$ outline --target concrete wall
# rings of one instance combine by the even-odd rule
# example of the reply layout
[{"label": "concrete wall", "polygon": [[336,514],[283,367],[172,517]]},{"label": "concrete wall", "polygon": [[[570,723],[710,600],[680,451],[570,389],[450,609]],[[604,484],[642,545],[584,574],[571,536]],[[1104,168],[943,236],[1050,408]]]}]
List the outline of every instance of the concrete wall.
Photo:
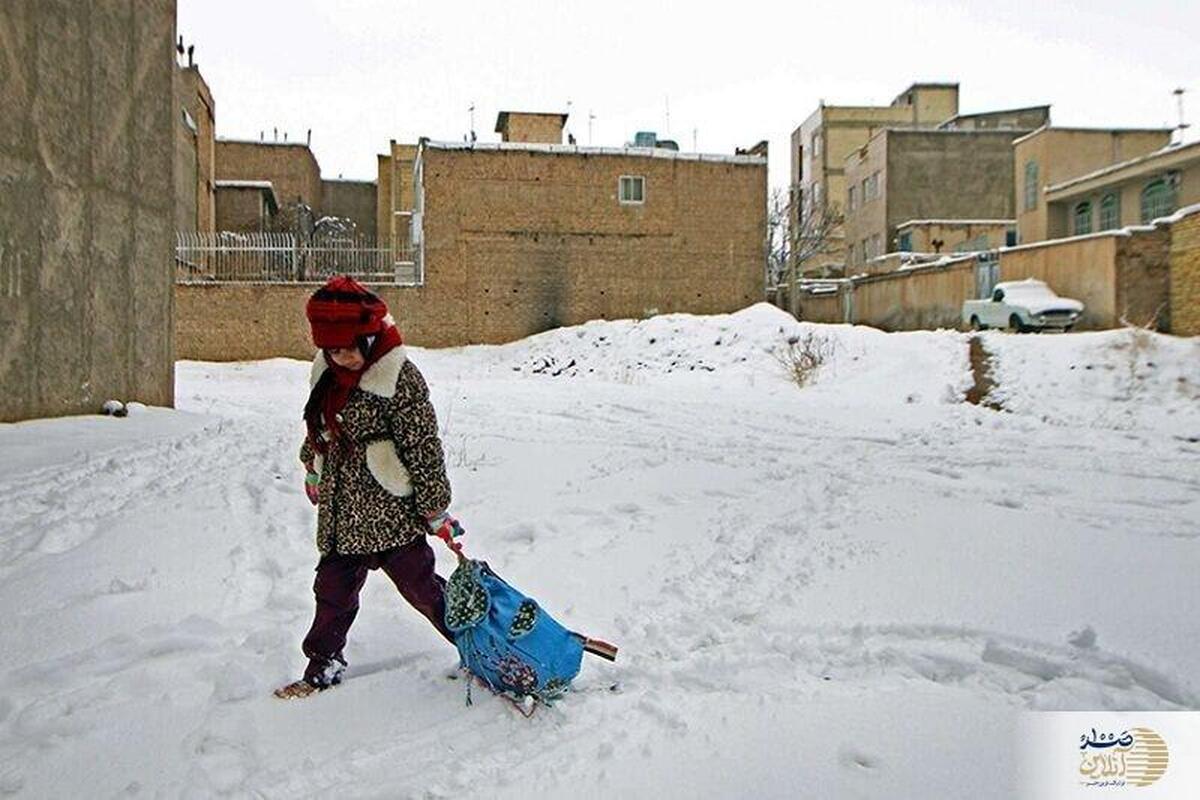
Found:
[{"label": "concrete wall", "polygon": [[[1164,224],[1151,231],[1081,237],[1000,251],[999,281],[1012,281],[1033,278],[1044,281],[1059,294],[1081,300],[1086,307],[1077,329],[1111,329],[1126,324],[1147,325],[1182,335],[1196,335],[1200,330],[1200,211],[1171,225]],[[976,258],[967,257],[951,263],[855,278],[840,285],[839,295],[810,296],[802,290],[797,293],[802,319],[818,322],[847,322],[870,325],[889,331],[960,326],[961,303],[976,296]],[[845,315],[844,294],[851,294],[849,318]],[[786,301],[786,291],[776,294],[776,302]]]},{"label": "concrete wall", "polygon": [[352,219],[360,236],[375,240],[377,235],[377,184],[373,181],[322,180],[322,214]]},{"label": "concrete wall", "polygon": [[1088,237],[1003,251],[1000,256],[1000,281],[1012,281],[1033,278],[1046,282],[1057,294],[1079,300],[1085,304],[1085,310],[1076,327],[1080,329],[1107,329],[1119,325],[1116,288],[1117,272],[1117,237],[1109,235]]},{"label": "concrete wall", "polygon": [[319,215],[322,210],[323,192],[319,166],[309,147],[302,143],[269,143],[216,140],[216,179],[221,180],[266,180],[272,182],[281,207],[290,206],[300,200],[309,206]]},{"label": "concrete wall", "polygon": [[1185,217],[1171,227],[1169,308],[1172,333],[1183,336],[1200,336],[1200,211]]},{"label": "concrete wall", "polygon": [[[1006,245],[1008,232],[1015,226],[1011,221],[979,222],[959,222],[947,220],[926,222],[897,227],[897,241],[906,231],[911,236],[911,252],[922,253],[952,253],[967,249],[982,250],[998,249]],[[936,249],[932,244],[936,241],[941,242],[940,249]],[[978,247],[971,243],[981,243]]]},{"label": "concrete wall", "polygon": [[[863,264],[862,241],[877,238],[883,245],[877,255],[897,249],[897,225],[915,219],[1012,219],[1012,139],[1019,134],[1011,131],[938,131],[885,129],[874,136],[865,148],[850,155],[845,162],[845,184],[855,186],[859,204],[852,212],[847,206],[845,232],[850,264]],[[863,180],[878,171],[880,180],[877,200],[863,202]]]},{"label": "concrete wall", "polygon": [[0,421],[95,412],[110,397],[168,406],[173,403],[173,362],[174,135],[178,112],[173,89],[175,3],[171,0],[90,3],[11,0],[0,5],[0,42],[4,42],[0,85],[0,321]]},{"label": "concrete wall", "polygon": [[854,322],[890,331],[961,327],[961,310],[963,301],[975,295],[975,260],[969,259],[943,267],[925,267],[866,278],[854,283],[852,307]]},{"label": "concrete wall", "polygon": [[[1050,224],[1043,188],[1160,149],[1169,143],[1170,130],[1097,130],[1062,128],[1046,128],[1017,140],[1014,144],[1013,175],[1014,196],[1019,242],[1023,244],[1046,240],[1050,235]],[[1038,170],[1036,205],[1030,210],[1025,203],[1025,169],[1029,162],[1036,163]]]}]

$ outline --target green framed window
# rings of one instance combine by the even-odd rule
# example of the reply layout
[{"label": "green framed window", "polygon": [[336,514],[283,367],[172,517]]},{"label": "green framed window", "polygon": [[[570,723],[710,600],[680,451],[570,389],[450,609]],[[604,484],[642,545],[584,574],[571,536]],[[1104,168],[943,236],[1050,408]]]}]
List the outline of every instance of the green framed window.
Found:
[{"label": "green framed window", "polygon": [[1116,228],[1120,226],[1120,207],[1119,196],[1115,193],[1109,193],[1104,196],[1100,202],[1099,219],[1099,230],[1108,230]]},{"label": "green framed window", "polygon": [[1157,179],[1146,185],[1141,192],[1141,223],[1148,223],[1157,218],[1169,215],[1174,209],[1175,202],[1174,191],[1166,179]]},{"label": "green framed window", "polygon": [[1077,235],[1092,233],[1092,205],[1090,201],[1086,201],[1076,204],[1073,213],[1073,233]]}]

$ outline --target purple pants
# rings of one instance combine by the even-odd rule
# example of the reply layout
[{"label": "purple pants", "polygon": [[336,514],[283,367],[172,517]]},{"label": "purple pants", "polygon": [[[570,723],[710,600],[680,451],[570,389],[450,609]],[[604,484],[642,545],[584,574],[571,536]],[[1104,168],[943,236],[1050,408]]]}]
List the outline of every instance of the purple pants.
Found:
[{"label": "purple pants", "polygon": [[453,644],[455,640],[445,624],[444,580],[436,574],[434,553],[426,541],[422,539],[411,544],[377,553],[357,555],[333,553],[322,557],[318,563],[314,585],[316,612],[312,626],[303,643],[303,651],[310,661],[303,677],[313,683],[328,684],[333,676],[337,676],[346,662],[342,653],[349,630],[358,612],[360,591],[370,570],[381,568],[393,582],[403,597],[429,620],[443,637]]}]

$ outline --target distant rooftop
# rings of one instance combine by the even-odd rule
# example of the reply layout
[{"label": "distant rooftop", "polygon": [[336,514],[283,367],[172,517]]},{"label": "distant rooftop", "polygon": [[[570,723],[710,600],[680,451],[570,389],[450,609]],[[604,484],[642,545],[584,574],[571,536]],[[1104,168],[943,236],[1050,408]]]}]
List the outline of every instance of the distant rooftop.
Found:
[{"label": "distant rooftop", "polygon": [[690,153],[661,148],[629,147],[603,147],[539,143],[500,142],[496,143],[476,143],[423,140],[422,146],[429,149],[446,150],[467,150],[485,152],[518,151],[566,155],[580,154],[585,155],[606,155],[653,158],[686,161],[698,161],[750,165],[764,165],[768,163],[765,157],[754,155],[739,155]]}]

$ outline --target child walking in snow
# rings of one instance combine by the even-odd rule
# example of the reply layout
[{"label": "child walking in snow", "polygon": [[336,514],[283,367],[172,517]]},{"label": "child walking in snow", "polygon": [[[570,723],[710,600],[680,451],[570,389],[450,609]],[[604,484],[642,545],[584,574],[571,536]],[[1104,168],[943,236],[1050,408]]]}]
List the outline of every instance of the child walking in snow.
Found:
[{"label": "child walking in snow", "polygon": [[305,307],[317,352],[310,380],[310,394],[303,414],[308,430],[299,455],[307,470],[305,491],[318,510],[317,544],[320,554],[314,585],[316,615],[302,646],[308,662],[303,678],[274,692],[280,698],[303,697],[339,683],[346,664],[342,649],[359,607],[359,594],[369,570],[380,569],[394,582],[401,595],[453,645],[453,637],[445,624],[444,580],[434,572],[434,554],[424,536],[447,529],[453,536],[463,532],[447,511],[451,496],[435,414],[422,373],[406,357],[401,336],[383,300],[349,277],[334,277],[312,295]]}]

